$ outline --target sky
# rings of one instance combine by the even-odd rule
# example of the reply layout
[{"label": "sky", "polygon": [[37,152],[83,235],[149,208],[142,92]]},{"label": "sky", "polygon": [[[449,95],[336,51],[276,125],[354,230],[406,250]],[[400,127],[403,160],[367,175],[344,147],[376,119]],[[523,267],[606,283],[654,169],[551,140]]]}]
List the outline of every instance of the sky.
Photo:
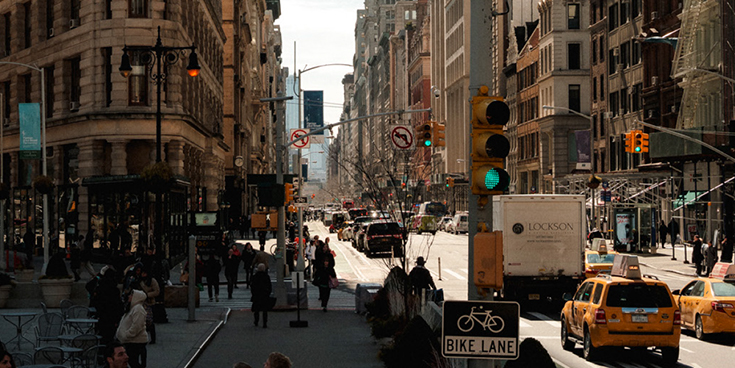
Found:
[{"label": "sky", "polygon": [[[352,64],[355,49],[354,32],[357,10],[364,8],[364,0],[280,0],[281,16],[275,21],[280,27],[282,38],[282,67],[288,67],[291,75],[295,74],[294,67],[301,70],[320,65],[337,63]],[[344,98],[342,80],[345,74],[353,72],[353,68],[345,66],[329,66],[315,69],[302,73],[301,90],[324,90],[324,117],[325,125],[339,121]],[[294,65],[294,42],[296,50],[296,62]]]}]

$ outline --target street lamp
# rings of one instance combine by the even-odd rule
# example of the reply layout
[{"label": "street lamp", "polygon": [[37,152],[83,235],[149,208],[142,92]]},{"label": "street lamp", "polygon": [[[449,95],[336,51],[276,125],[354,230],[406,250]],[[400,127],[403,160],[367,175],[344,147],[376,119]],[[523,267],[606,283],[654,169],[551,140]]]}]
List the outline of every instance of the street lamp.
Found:
[{"label": "street lamp", "polygon": [[[140,52],[141,56],[140,60],[145,66],[151,70],[151,78],[157,87],[156,124],[156,163],[162,162],[161,135],[162,124],[161,103],[161,87],[163,83],[167,78],[167,74],[162,71],[162,62],[167,66],[176,64],[180,58],[184,56],[184,51],[189,50],[189,63],[186,68],[190,77],[196,77],[199,73],[201,68],[199,65],[195,45],[184,47],[167,47],[162,45],[159,25],[158,30],[158,35],[155,46],[149,47],[140,47],[128,48],[127,45],[123,48],[123,53],[119,70],[123,77],[128,77],[133,70],[128,53],[128,51],[133,51]],[[161,240],[162,220],[162,193],[156,193],[156,217],[154,229],[154,237],[156,244],[156,252],[159,257],[163,257],[163,245]],[[154,66],[156,67],[156,73],[152,73]]]},{"label": "street lamp", "polygon": [[[40,108],[42,143],[42,175],[47,177],[47,163],[46,116],[45,85],[45,74],[43,68],[33,65],[15,62],[2,61],[0,64],[14,65],[28,68],[39,72],[41,85],[41,104]],[[43,242],[44,259],[43,272],[45,272],[49,257],[49,223],[48,219],[49,215],[48,194],[43,194]],[[0,241],[0,251],[4,251],[4,237]],[[0,206],[1,209],[4,217],[4,206]],[[4,229],[4,220],[0,225]],[[5,136],[0,136],[1,140]],[[0,152],[0,156],[5,152]],[[4,164],[0,161],[0,165]],[[0,116],[0,121],[3,119]]]},{"label": "street lamp", "polygon": [[562,107],[543,105],[543,109],[552,110],[562,110],[584,118],[590,120],[590,153],[591,175],[588,182],[588,186],[591,190],[591,206],[593,228],[597,228],[597,219],[595,215],[595,189],[600,182],[599,177],[595,176],[595,166],[594,143],[594,136],[593,134],[594,130],[593,126],[594,122],[592,117],[572,109],[566,107]]}]

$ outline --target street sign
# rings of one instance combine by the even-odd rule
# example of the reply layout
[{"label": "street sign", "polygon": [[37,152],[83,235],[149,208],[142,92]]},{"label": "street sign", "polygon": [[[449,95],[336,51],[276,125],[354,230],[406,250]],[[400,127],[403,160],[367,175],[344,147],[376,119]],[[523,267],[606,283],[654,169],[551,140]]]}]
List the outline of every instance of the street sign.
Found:
[{"label": "street sign", "polygon": [[294,202],[294,206],[298,208],[308,208],[308,197],[294,197],[293,202]]},{"label": "street sign", "polygon": [[[293,141],[298,139],[303,136],[309,133],[309,129],[290,129],[290,137],[289,141]],[[309,136],[305,138],[300,140],[294,143],[293,147],[297,149],[309,148],[310,144]]]},{"label": "street sign", "polygon": [[403,150],[407,149],[412,148],[414,140],[413,133],[408,125],[398,125],[392,127],[390,135],[392,143],[396,149],[401,149]]},{"label": "street sign", "polygon": [[445,301],[443,305],[442,322],[442,353],[445,358],[495,359],[514,360],[519,357],[519,332],[520,308],[518,302],[464,301]]}]

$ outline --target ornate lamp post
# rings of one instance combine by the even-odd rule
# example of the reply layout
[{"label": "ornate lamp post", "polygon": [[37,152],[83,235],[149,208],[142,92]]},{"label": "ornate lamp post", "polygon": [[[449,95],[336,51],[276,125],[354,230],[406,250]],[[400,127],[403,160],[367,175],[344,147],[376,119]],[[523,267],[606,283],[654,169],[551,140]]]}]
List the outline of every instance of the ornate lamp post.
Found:
[{"label": "ornate lamp post", "polygon": [[[148,68],[151,72],[150,78],[155,83],[157,88],[156,123],[156,163],[162,162],[161,133],[162,118],[161,109],[161,92],[162,84],[166,81],[167,76],[166,72],[162,71],[162,65],[170,66],[176,64],[184,55],[186,50],[190,50],[189,57],[189,63],[186,68],[190,77],[196,77],[199,73],[201,68],[198,62],[195,45],[184,47],[171,47],[163,46],[160,35],[160,25],[158,28],[158,37],[154,46],[146,47],[135,47],[129,48],[125,46],[119,70],[123,76],[127,78],[133,70],[128,53],[128,51],[134,51],[140,53],[140,62]],[[154,231],[154,237],[156,244],[156,252],[159,257],[163,257],[163,245],[161,240],[162,220],[162,193],[156,192],[156,217]],[[156,72],[152,73],[155,66]]]}]

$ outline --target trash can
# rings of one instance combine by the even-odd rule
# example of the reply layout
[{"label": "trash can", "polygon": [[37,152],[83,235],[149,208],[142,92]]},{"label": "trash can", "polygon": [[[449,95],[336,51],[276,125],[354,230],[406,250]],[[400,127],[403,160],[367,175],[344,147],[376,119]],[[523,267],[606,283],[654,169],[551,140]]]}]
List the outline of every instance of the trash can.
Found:
[{"label": "trash can", "polygon": [[373,301],[377,295],[378,290],[383,286],[378,283],[362,283],[357,285],[355,295],[355,313],[360,314],[365,314],[367,311],[366,304]]}]

